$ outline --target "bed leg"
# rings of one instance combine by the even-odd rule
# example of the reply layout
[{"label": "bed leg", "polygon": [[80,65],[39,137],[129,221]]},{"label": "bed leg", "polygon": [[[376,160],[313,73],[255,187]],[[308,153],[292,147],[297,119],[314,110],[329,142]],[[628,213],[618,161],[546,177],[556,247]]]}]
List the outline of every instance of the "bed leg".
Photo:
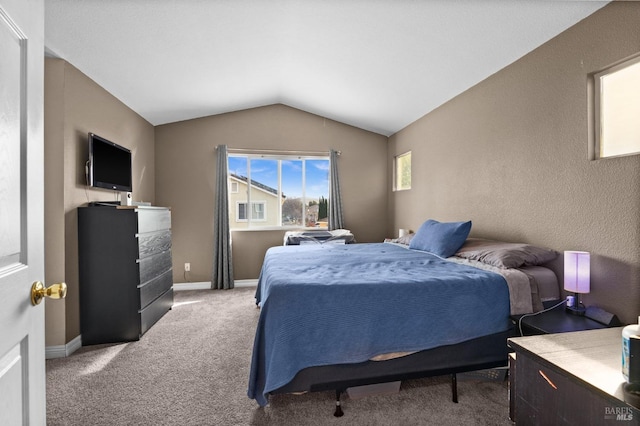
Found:
[{"label": "bed leg", "polygon": [[452,382],[451,380],[452,392],[452,400],[454,403],[458,403],[457,383],[457,378],[456,373],[453,373],[451,376]]},{"label": "bed leg", "polygon": [[334,416],[337,417],[342,417],[344,414],[341,407],[340,396],[342,391],[338,389],[336,389],[336,409],[334,413]]}]

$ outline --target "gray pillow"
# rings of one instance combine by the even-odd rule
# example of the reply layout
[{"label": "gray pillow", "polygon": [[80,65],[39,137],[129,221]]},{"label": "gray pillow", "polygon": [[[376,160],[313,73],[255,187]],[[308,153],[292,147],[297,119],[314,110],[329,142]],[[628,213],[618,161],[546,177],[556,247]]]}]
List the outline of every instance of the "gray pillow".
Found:
[{"label": "gray pillow", "polygon": [[555,259],[558,253],[552,250],[521,243],[511,243],[474,238],[469,238],[460,249],[456,252],[455,256],[467,259],[474,260],[501,268],[518,268],[524,266],[533,266],[543,264]]}]

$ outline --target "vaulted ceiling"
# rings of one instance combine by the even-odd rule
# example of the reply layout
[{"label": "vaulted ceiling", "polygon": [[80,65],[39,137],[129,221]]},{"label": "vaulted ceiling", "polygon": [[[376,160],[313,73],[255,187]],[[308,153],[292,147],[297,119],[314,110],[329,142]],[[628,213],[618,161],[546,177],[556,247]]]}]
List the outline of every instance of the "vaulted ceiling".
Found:
[{"label": "vaulted ceiling", "polygon": [[151,123],[156,125],[266,105],[280,103],[384,135],[391,135],[526,54],[605,5],[607,1],[526,0],[136,0],[46,0],[45,43],[49,55],[64,59],[79,69]]}]

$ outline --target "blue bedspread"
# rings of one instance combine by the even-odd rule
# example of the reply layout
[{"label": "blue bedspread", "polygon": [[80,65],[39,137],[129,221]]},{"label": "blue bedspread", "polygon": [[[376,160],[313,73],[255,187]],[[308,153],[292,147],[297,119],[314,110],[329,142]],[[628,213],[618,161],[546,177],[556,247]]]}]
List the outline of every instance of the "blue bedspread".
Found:
[{"label": "blue bedspread", "polygon": [[506,330],[509,326],[509,295],[507,285],[502,275],[446,261],[434,255],[389,244],[374,244],[282,246],[269,249],[266,254],[256,294],[261,310],[255,337],[248,391],[248,396],[263,406],[267,404],[268,393],[290,382],[297,372],[307,367],[362,362],[380,354],[403,351],[417,351],[460,342]]}]

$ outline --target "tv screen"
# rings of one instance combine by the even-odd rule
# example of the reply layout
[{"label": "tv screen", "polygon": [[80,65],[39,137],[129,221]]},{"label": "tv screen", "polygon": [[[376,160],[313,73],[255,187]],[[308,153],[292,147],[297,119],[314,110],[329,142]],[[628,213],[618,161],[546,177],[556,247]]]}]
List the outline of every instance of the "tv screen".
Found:
[{"label": "tv screen", "polygon": [[131,151],[128,149],[92,133],[89,133],[89,184],[93,187],[105,188],[119,191],[128,192],[132,192],[132,182]]}]

